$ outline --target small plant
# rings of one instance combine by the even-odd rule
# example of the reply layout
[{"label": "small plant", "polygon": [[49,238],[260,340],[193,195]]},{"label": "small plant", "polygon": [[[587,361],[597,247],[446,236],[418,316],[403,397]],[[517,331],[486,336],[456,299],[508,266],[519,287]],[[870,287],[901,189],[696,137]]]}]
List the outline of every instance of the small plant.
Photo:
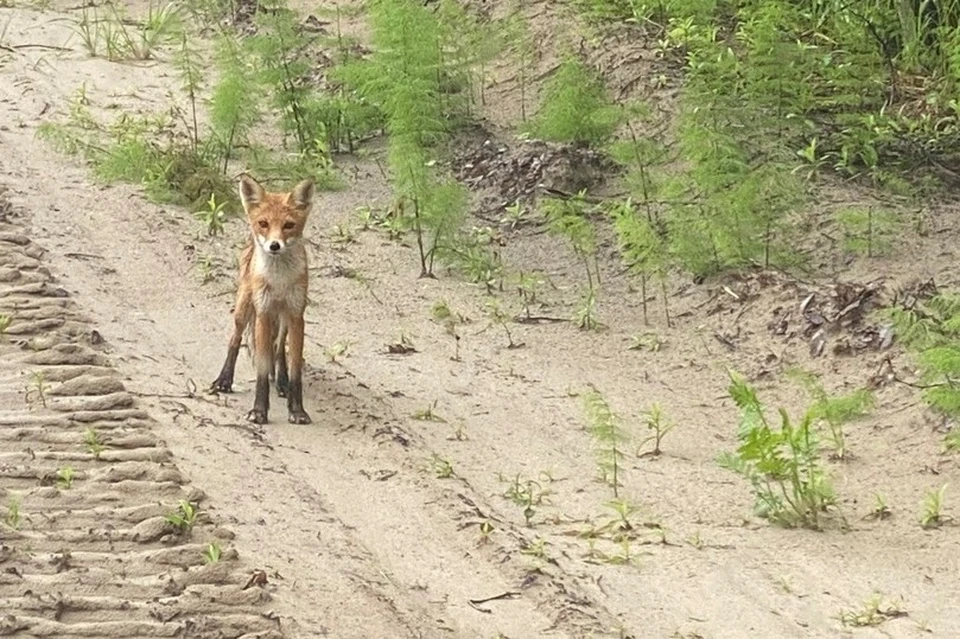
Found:
[{"label": "small plant", "polygon": [[6,332],[10,325],[12,321],[11,316],[4,314],[0,314],[0,341],[6,337]]},{"label": "small plant", "polygon": [[56,482],[58,487],[62,489],[71,489],[75,475],[75,472],[73,468],[68,465],[57,470],[56,474],[57,480]]},{"label": "small plant", "polygon": [[446,479],[454,477],[454,471],[451,463],[447,460],[443,458],[438,454],[434,453],[431,458],[431,467],[433,472],[438,479]]},{"label": "small plant", "polygon": [[523,515],[527,526],[531,526],[532,520],[536,513],[536,507],[549,502],[550,489],[546,488],[538,481],[531,478],[523,479],[519,473],[511,481],[503,496],[523,508]]},{"label": "small plant", "polygon": [[203,225],[206,230],[208,236],[222,235],[224,228],[225,215],[224,208],[226,202],[218,202],[215,193],[211,193],[206,204],[206,208],[195,212],[194,215]]},{"label": "small plant", "polygon": [[214,540],[208,544],[203,554],[204,562],[207,564],[216,564],[221,560],[222,554],[222,549],[218,541]]},{"label": "small plant", "polygon": [[[661,448],[661,444],[664,437],[674,428],[675,424],[665,422],[663,412],[661,406],[655,402],[651,409],[642,416],[643,421],[649,431],[653,433],[641,442],[637,452],[638,456],[658,456],[662,453]],[[653,449],[640,454],[640,450],[650,442],[653,442]]]},{"label": "small plant", "polygon": [[4,522],[6,526],[13,530],[18,530],[22,524],[21,500],[18,496],[11,495],[8,500],[7,511],[4,518]]},{"label": "small plant", "polygon": [[657,334],[652,332],[647,332],[631,336],[631,344],[627,350],[632,350],[654,352],[658,352],[663,348],[664,342],[662,338]]},{"label": "small plant", "polygon": [[200,512],[196,505],[186,500],[181,500],[178,505],[176,510],[166,515],[165,520],[174,526],[179,532],[184,533],[190,532],[195,525],[197,517]]},{"label": "small plant", "polygon": [[629,436],[620,423],[620,419],[612,410],[602,395],[595,389],[591,389],[584,394],[583,403],[587,419],[587,431],[593,437],[601,479],[612,488],[614,497],[618,499],[621,480],[623,452],[628,444]]},{"label": "small plant", "polygon": [[835,459],[845,459],[847,455],[846,443],[843,426],[867,414],[874,404],[873,394],[868,389],[859,389],[847,395],[833,396],[828,395],[817,377],[804,371],[794,370],[790,374],[804,385],[814,401],[809,410],[816,422],[827,426],[829,440],[834,449]]},{"label": "small plant", "polygon": [[894,603],[884,604],[881,594],[876,594],[865,603],[862,609],[856,610],[842,611],[839,617],[842,624],[846,626],[859,627],[878,626],[891,619],[907,616],[907,612],[898,604]]},{"label": "small plant", "polygon": [[103,440],[97,431],[92,428],[88,428],[84,434],[84,440],[88,452],[94,456],[94,458],[99,459],[102,452],[105,450],[106,446]]},{"label": "small plant", "polygon": [[421,421],[429,421],[433,422],[446,423],[446,419],[436,413],[436,407],[439,400],[435,400],[425,408],[417,410],[412,414],[412,418]]},{"label": "small plant", "polygon": [[931,529],[938,528],[950,518],[943,516],[944,495],[947,488],[948,484],[944,484],[941,488],[928,494],[923,501],[923,510],[920,519],[920,524],[923,529]]},{"label": "small plant", "polygon": [[594,331],[604,327],[597,318],[596,309],[596,294],[594,290],[589,290],[576,311],[574,318],[575,325],[582,330]]},{"label": "small plant", "polygon": [[45,379],[45,375],[43,371],[34,371],[31,375],[31,379],[32,385],[27,390],[25,394],[25,400],[27,404],[32,406],[37,401],[42,407],[46,408],[46,395],[48,388]]},{"label": "small plant", "polygon": [[892,515],[891,509],[889,508],[883,495],[878,492],[875,496],[875,504],[873,510],[864,518],[880,521],[890,518]]},{"label": "small plant", "polygon": [[514,342],[508,324],[512,321],[512,317],[504,311],[498,298],[492,297],[486,301],[486,309],[487,315],[490,320],[490,326],[497,325],[501,327],[505,333],[508,339],[508,349],[512,349],[521,348],[525,344]]},{"label": "small plant", "polygon": [[495,528],[487,519],[479,523],[479,534],[477,544],[478,546],[488,544],[495,529]]},{"label": "small plant", "polygon": [[741,377],[731,373],[730,396],[742,413],[738,433],[740,445],[735,453],[724,453],[719,460],[720,465],[746,478],[753,485],[757,514],[783,526],[821,529],[823,513],[836,505],[836,498],[831,484],[822,466],[820,451],[813,425],[816,413],[809,409],[799,423],[794,424],[783,408],[779,412],[781,424],[779,429],[774,429],[768,421],[754,389]]},{"label": "small plant", "polygon": [[330,363],[339,364],[338,359],[343,356],[346,356],[349,350],[350,342],[346,341],[339,341],[324,349],[324,353]]},{"label": "small plant", "polygon": [[523,308],[524,317],[529,320],[532,316],[531,307],[538,302],[538,288],[543,285],[544,281],[538,272],[531,272],[526,273],[521,271],[518,275],[516,281],[517,293],[520,298]]}]

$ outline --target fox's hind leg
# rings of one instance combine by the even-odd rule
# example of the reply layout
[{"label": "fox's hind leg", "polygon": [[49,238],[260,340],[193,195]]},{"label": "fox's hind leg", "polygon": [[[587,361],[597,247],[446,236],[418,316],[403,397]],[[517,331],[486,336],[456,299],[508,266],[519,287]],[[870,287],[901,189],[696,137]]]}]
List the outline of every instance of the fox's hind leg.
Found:
[{"label": "fox's hind leg", "polygon": [[220,373],[218,377],[211,386],[211,392],[232,392],[232,386],[234,379],[236,362],[244,332],[253,318],[254,310],[251,293],[248,289],[241,287],[238,293],[237,300],[234,311],[234,331],[229,342],[227,355]]},{"label": "fox's hind leg", "polygon": [[290,383],[288,369],[286,352],[287,334],[286,322],[281,322],[275,344],[275,364],[276,368],[275,379],[276,386],[279,397],[286,398],[289,393]]}]

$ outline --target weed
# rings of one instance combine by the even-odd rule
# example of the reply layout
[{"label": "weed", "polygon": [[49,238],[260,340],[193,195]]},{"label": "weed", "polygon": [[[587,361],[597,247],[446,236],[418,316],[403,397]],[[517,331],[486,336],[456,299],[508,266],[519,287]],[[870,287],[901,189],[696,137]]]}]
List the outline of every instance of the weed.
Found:
[{"label": "weed", "polygon": [[339,358],[347,355],[350,345],[350,341],[341,340],[325,348],[324,353],[329,362],[337,364]]},{"label": "weed", "polygon": [[541,275],[536,272],[524,272],[522,271],[518,273],[516,280],[516,290],[522,304],[524,317],[531,320],[531,307],[538,302],[538,290],[545,282]]},{"label": "weed", "polygon": [[21,509],[21,498],[17,496],[11,495],[8,500],[7,510],[4,518],[4,522],[7,527],[13,530],[17,530],[21,527],[23,519]]},{"label": "weed", "polygon": [[224,210],[225,202],[218,202],[215,193],[211,193],[205,209],[195,212],[194,215],[203,225],[206,230],[208,236],[222,235],[224,228],[224,221],[225,215]]},{"label": "weed", "polygon": [[206,564],[216,564],[221,560],[222,554],[222,549],[218,541],[214,540],[208,544],[203,553],[203,559]]},{"label": "weed", "polygon": [[593,439],[601,479],[611,487],[615,498],[619,498],[619,490],[621,486],[622,460],[630,437],[620,424],[620,418],[613,412],[604,398],[596,389],[591,388],[584,394],[583,403],[587,419],[587,430]]},{"label": "weed", "polygon": [[832,397],[827,394],[818,378],[814,375],[794,368],[789,374],[803,384],[814,401],[809,408],[810,414],[816,422],[826,424],[830,441],[834,449],[834,454],[837,459],[845,459],[847,454],[846,442],[843,429],[845,424],[864,416],[874,405],[874,396],[868,389],[860,389],[846,395]]},{"label": "weed", "polygon": [[[652,431],[652,434],[644,439],[640,444],[637,451],[638,456],[658,456],[662,453],[661,448],[661,444],[664,437],[674,428],[675,424],[665,422],[663,412],[661,406],[655,402],[651,409],[647,412],[643,414],[642,419],[648,430]],[[654,442],[652,450],[641,453],[640,450],[650,442]]]},{"label": "weed", "polygon": [[12,316],[5,314],[0,314],[0,341],[6,337],[6,332],[10,325],[12,321]]},{"label": "weed", "polygon": [[488,544],[495,529],[495,528],[487,519],[479,523],[479,533],[477,545],[483,545]]},{"label": "weed", "polygon": [[56,475],[57,479],[56,483],[59,488],[64,489],[68,489],[72,488],[75,472],[73,468],[69,466],[64,466],[57,470]]},{"label": "weed", "polygon": [[49,388],[46,383],[44,371],[35,371],[31,373],[31,386],[25,391],[25,400],[27,404],[31,406],[37,401],[42,407],[47,408],[46,395]]},{"label": "weed", "polygon": [[181,500],[176,509],[165,516],[166,521],[177,529],[181,533],[187,533],[191,531],[195,524],[200,511],[196,505],[186,500]]},{"label": "weed", "polygon": [[798,424],[794,424],[783,408],[779,412],[781,425],[778,430],[771,428],[755,391],[743,378],[731,373],[730,395],[741,412],[738,436],[740,444],[735,454],[725,453],[718,459],[721,466],[739,474],[750,481],[754,492],[757,513],[775,523],[791,527],[795,526],[819,529],[822,524],[822,514],[836,504],[835,494],[822,465],[819,446],[812,426],[816,414],[809,409]]},{"label": "weed", "polygon": [[107,448],[105,443],[97,431],[92,428],[88,428],[84,434],[84,440],[88,452],[94,456],[94,458],[99,459],[102,452]]},{"label": "weed", "polygon": [[431,467],[433,472],[438,479],[445,479],[452,478],[455,474],[451,463],[447,460],[443,458],[438,454],[434,453],[431,458]]},{"label": "weed", "polygon": [[649,332],[633,335],[631,338],[631,344],[627,350],[632,350],[654,352],[659,352],[663,347],[664,341],[657,333]]},{"label": "weed", "polygon": [[883,495],[878,492],[875,496],[875,504],[873,510],[864,518],[880,521],[890,518],[892,516],[892,512],[888,505]]},{"label": "weed", "polygon": [[419,409],[412,414],[412,418],[421,421],[429,421],[433,422],[446,423],[446,419],[436,413],[436,407],[439,400],[435,400],[424,409]]},{"label": "weed", "polygon": [[490,326],[497,325],[502,328],[508,339],[508,349],[514,349],[522,347],[523,343],[514,342],[508,323],[512,321],[512,317],[504,311],[498,298],[494,297],[489,297],[486,303],[486,311],[487,315],[490,320]]},{"label": "weed", "polygon": [[874,594],[861,609],[842,611],[839,616],[841,623],[845,626],[859,627],[878,626],[891,619],[907,616],[907,613],[900,604],[890,602],[885,605],[881,594]]},{"label": "weed", "polygon": [[[531,478],[523,478],[518,473],[510,482],[503,496],[523,508],[523,515],[527,526],[532,526],[532,520],[536,513],[536,508],[549,502],[549,497],[553,492],[538,481]],[[504,481],[501,476],[500,481]]]},{"label": "weed", "polygon": [[943,516],[943,511],[944,494],[949,484],[944,484],[942,487],[935,491],[930,492],[924,499],[922,513],[920,519],[921,528],[928,529],[938,528],[951,518]]}]

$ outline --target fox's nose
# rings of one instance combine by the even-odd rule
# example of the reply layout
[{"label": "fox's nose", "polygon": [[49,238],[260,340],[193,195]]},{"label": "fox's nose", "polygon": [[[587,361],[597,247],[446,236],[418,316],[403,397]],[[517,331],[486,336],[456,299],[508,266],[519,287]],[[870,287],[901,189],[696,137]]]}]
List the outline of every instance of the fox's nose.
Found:
[{"label": "fox's nose", "polygon": [[278,252],[281,248],[281,246],[280,242],[276,241],[272,241],[269,245],[269,250],[274,253]]}]

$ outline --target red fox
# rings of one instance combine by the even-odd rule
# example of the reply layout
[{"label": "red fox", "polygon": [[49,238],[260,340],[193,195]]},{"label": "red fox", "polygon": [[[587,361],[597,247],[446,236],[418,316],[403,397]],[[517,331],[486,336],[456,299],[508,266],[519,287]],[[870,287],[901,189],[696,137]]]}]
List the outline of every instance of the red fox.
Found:
[{"label": "red fox", "polygon": [[[308,424],[312,420],[303,407],[302,380],[304,333],[304,313],[307,301],[308,265],[302,235],[314,196],[314,186],[311,180],[303,180],[289,193],[267,192],[253,177],[243,174],[239,184],[241,201],[251,227],[251,238],[241,254],[238,291],[234,311],[234,328],[221,372],[210,388],[214,392],[231,392],[237,359],[243,335],[252,325],[254,361],[257,373],[254,406],[247,416],[249,421],[259,424],[267,423],[270,397],[270,378],[274,376],[279,397],[287,397],[289,423]],[[285,348],[289,338],[289,353]]]}]

